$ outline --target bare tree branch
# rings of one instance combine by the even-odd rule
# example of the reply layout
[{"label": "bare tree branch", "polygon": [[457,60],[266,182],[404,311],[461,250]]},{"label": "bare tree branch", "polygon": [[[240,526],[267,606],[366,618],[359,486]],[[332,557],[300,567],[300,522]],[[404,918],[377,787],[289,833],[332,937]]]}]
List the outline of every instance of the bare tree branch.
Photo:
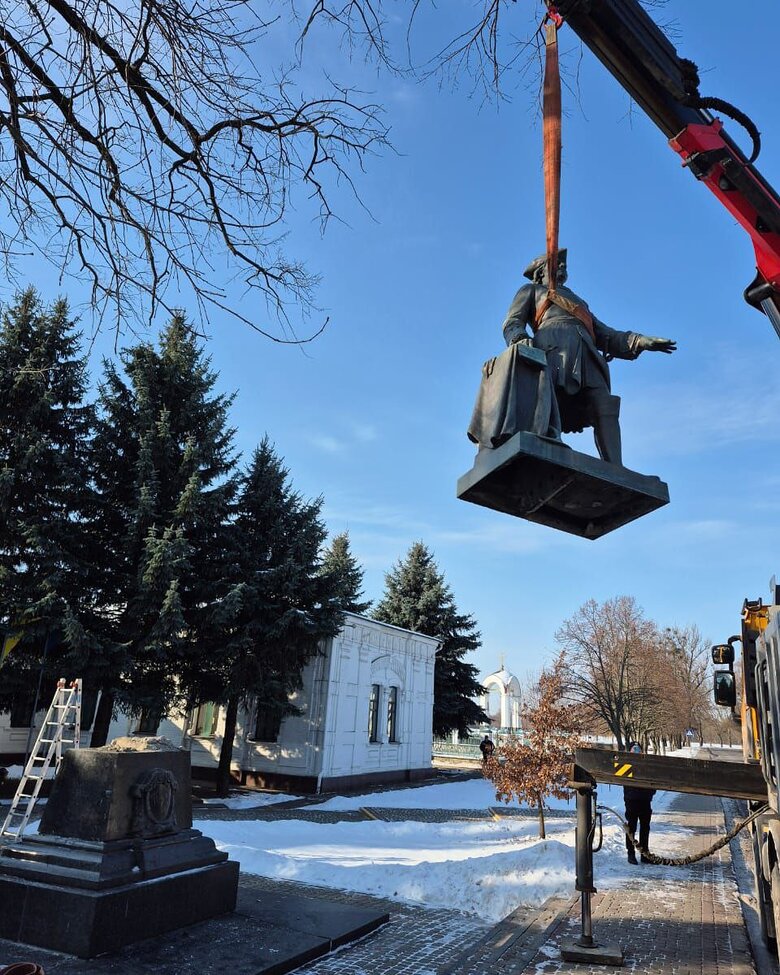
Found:
[{"label": "bare tree branch", "polygon": [[[325,79],[323,97],[310,97],[297,85],[295,67],[274,77],[254,66],[271,21],[259,19],[250,3],[232,0],[4,0],[0,25],[0,248],[10,271],[22,244],[88,281],[100,320],[111,314],[116,323],[171,310],[190,292],[204,320],[217,307],[274,340],[300,342],[291,318],[311,310],[316,278],[284,252],[285,221],[296,185],[302,187],[324,227],[332,215],[329,194],[339,181],[353,190],[352,172],[361,169],[368,154],[387,144],[379,106],[361,101],[360,93]],[[222,268],[263,301],[234,301],[223,282]],[[286,0],[269,0],[284,11],[290,7]]]}]

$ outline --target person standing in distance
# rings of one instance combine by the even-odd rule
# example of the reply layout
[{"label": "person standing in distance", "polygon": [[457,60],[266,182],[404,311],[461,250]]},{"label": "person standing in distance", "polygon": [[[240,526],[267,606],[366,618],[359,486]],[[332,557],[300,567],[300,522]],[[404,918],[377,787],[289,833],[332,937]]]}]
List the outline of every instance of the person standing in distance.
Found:
[{"label": "person standing in distance", "polygon": [[483,741],[480,743],[479,748],[482,754],[482,760],[484,766],[488,761],[493,754],[495,747],[493,742],[488,735],[485,735]]},{"label": "person standing in distance", "polygon": [[[652,812],[652,800],[656,790],[624,786],[625,816],[631,836],[626,836],[627,858],[629,863],[637,864],[636,852],[632,840],[639,825],[639,839],[641,851],[641,863],[647,863],[651,861],[644,855],[648,850],[650,827]],[[630,745],[629,751],[633,753],[641,753],[642,749],[639,743],[635,742]]]}]

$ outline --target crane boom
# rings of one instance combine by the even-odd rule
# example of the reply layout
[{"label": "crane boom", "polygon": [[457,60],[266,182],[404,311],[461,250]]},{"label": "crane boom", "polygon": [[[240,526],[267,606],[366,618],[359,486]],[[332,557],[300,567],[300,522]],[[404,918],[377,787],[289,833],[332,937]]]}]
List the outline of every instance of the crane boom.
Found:
[{"label": "crane boom", "polygon": [[681,59],[673,45],[636,0],[559,0],[549,5],[594,53],[664,134],[687,168],[715,195],[749,235],[755,250],[757,275],[745,291],[746,300],[766,314],[780,338],[780,197],[726,132],[721,121],[699,104],[691,89],[691,63]]}]

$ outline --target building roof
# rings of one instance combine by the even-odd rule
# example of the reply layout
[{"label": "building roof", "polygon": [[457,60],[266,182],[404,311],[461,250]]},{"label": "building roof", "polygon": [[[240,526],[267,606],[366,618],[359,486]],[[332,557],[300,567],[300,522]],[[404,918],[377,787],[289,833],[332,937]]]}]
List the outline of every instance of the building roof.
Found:
[{"label": "building roof", "polygon": [[502,664],[500,669],[484,678],[483,683],[492,680],[498,680],[505,688],[509,688],[510,684],[513,682],[519,686],[520,682],[516,676],[507,670],[502,659]]}]

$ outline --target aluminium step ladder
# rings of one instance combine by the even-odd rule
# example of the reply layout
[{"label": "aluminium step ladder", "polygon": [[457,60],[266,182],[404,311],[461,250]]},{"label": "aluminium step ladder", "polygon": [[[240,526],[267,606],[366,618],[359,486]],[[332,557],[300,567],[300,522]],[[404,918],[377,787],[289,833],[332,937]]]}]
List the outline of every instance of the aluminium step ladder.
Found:
[{"label": "aluminium step ladder", "polygon": [[65,679],[59,679],[54,696],[24,770],[7,816],[0,831],[0,840],[7,838],[14,840],[21,839],[35,807],[42,785],[53,763],[55,776],[59,769],[64,749],[68,747],[78,748],[80,744],[81,720],[82,679],[67,683]]}]

